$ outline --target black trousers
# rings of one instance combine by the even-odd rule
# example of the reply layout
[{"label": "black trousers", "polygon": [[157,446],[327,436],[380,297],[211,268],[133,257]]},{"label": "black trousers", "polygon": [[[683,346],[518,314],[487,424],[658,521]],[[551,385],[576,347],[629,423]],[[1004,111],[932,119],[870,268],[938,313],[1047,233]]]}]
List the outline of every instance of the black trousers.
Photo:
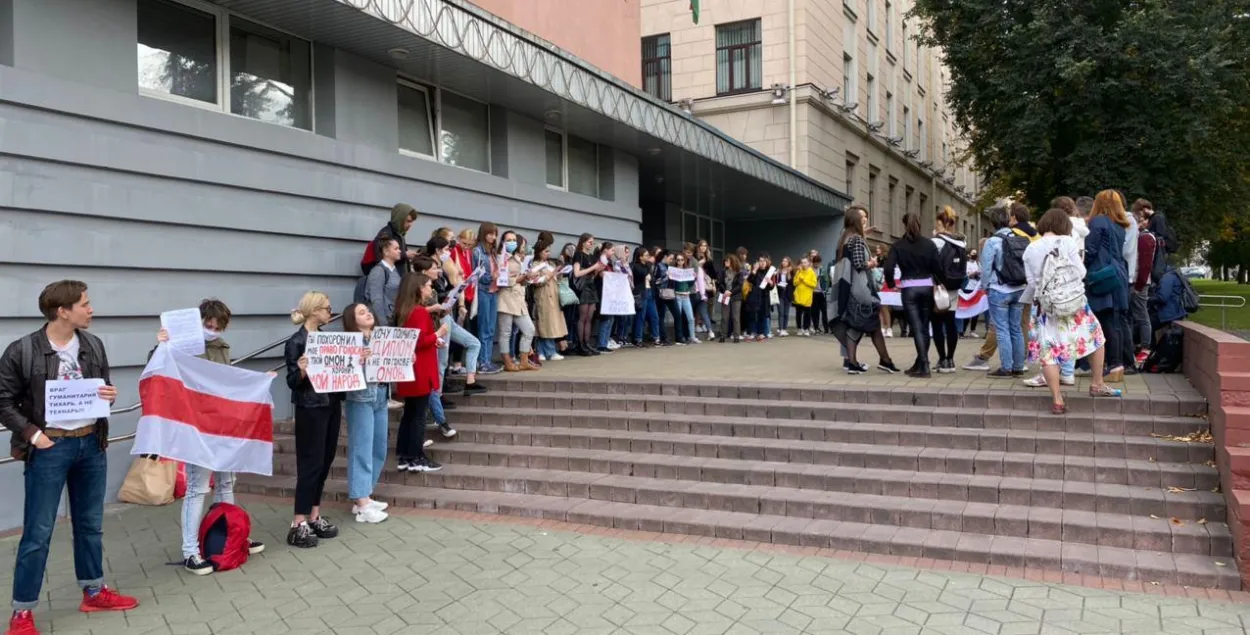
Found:
[{"label": "black trousers", "polygon": [[944,312],[934,312],[931,317],[933,337],[940,359],[953,359],[956,350],[959,334],[956,324],[955,310]]},{"label": "black trousers", "polygon": [[1118,366],[1124,366],[1125,334],[1123,327],[1122,312],[1114,309],[1109,308],[1100,311],[1096,311],[1095,314],[1103,330],[1106,339],[1105,368],[1114,368]]},{"label": "black trousers", "polygon": [[297,406],[295,412],[295,438],[297,469],[297,476],[294,507],[294,513],[298,515],[309,515],[313,508],[321,504],[325,481],[329,474],[336,452],[341,423],[341,403],[336,400],[330,406],[306,408]]},{"label": "black trousers", "polygon": [[411,461],[424,456],[423,447],[425,436],[425,416],[429,403],[429,395],[418,397],[409,397],[404,399],[404,406],[398,430],[396,442],[396,456],[401,461]]},{"label": "black trousers", "polygon": [[811,306],[802,306],[795,304],[794,307],[796,315],[796,324],[799,330],[812,330]]},{"label": "black trousers", "polygon": [[916,361],[918,367],[928,367],[929,363],[928,351],[930,343],[930,334],[929,329],[933,312],[933,292],[932,287],[906,287],[901,290],[902,305],[915,346],[917,354]]},{"label": "black trousers", "polygon": [[817,292],[813,294],[813,302],[810,311],[810,316],[814,324],[815,331],[828,332],[828,326],[827,305],[826,298],[824,293]]}]

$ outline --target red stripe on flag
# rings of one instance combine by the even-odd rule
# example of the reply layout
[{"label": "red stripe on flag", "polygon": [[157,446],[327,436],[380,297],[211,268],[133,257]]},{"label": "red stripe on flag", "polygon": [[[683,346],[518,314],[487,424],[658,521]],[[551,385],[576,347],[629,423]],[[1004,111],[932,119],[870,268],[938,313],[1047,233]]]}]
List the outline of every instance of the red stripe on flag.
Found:
[{"label": "red stripe on flag", "polygon": [[269,442],[273,440],[272,405],[232,400],[190,390],[180,381],[165,376],[153,375],[141,380],[139,387],[143,414],[186,423],[198,429],[201,433],[220,436]]}]

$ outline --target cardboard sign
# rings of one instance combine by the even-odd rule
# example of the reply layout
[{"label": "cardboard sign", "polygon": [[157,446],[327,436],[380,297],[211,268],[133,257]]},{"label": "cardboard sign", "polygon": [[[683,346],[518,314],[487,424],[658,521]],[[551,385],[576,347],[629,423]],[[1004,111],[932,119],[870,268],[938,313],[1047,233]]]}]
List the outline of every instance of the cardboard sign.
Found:
[{"label": "cardboard sign", "polygon": [[104,418],[109,416],[110,403],[98,396],[98,389],[106,384],[100,377],[74,380],[50,380],[46,382],[45,395],[45,422],[57,422]]},{"label": "cardboard sign", "polygon": [[349,333],[337,332],[312,332],[307,335],[305,354],[309,360],[306,373],[316,393],[330,393],[360,390],[366,386],[364,371],[361,361],[363,349],[363,334],[356,332]]},{"label": "cardboard sign", "polygon": [[695,279],[695,270],[691,268],[684,268],[682,269],[669,267],[668,272],[668,277],[671,282],[693,282]]},{"label": "cardboard sign", "polygon": [[370,356],[366,363],[365,377],[368,382],[375,383],[407,382],[415,379],[414,369],[415,347],[421,330],[414,329],[387,327],[375,327],[370,342]]},{"label": "cardboard sign", "polygon": [[631,315],[635,314],[633,295],[628,274],[612,272],[606,272],[602,274],[603,290],[603,296],[601,300],[600,310],[602,315]]},{"label": "cardboard sign", "polygon": [[167,331],[169,345],[175,349],[192,356],[204,355],[205,351],[204,329],[202,317],[198,308],[168,311],[161,313],[160,318],[162,328]]}]

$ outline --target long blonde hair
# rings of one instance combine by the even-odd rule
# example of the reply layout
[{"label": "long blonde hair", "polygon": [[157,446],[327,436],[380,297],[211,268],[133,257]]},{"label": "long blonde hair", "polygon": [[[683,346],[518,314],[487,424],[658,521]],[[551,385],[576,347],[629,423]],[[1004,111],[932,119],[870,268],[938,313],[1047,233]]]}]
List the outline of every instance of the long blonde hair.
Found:
[{"label": "long blonde hair", "polygon": [[1107,189],[1098,193],[1095,199],[1093,207],[1090,213],[1090,220],[1098,216],[1106,216],[1119,225],[1126,228],[1131,225],[1124,208],[1124,202],[1118,191],[1111,189]]},{"label": "long blonde hair", "polygon": [[290,317],[292,322],[297,325],[301,325],[320,308],[324,305],[330,304],[330,300],[327,294],[314,290],[310,290],[303,295],[298,304],[296,309],[292,311]]}]

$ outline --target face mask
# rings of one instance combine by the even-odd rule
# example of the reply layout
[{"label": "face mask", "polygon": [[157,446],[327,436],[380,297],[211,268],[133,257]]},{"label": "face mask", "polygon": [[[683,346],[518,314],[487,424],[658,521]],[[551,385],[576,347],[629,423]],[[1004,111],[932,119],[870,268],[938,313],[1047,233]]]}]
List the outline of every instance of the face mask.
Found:
[{"label": "face mask", "polygon": [[517,242],[513,241],[508,241],[504,243],[505,251],[510,254],[514,252],[517,248]]},{"label": "face mask", "polygon": [[205,341],[213,341],[217,340],[220,336],[219,332],[217,331],[206,328],[204,328],[203,331]]},{"label": "face mask", "polygon": [[444,251],[440,255],[440,260],[444,262],[448,261],[452,258],[449,252]]}]

